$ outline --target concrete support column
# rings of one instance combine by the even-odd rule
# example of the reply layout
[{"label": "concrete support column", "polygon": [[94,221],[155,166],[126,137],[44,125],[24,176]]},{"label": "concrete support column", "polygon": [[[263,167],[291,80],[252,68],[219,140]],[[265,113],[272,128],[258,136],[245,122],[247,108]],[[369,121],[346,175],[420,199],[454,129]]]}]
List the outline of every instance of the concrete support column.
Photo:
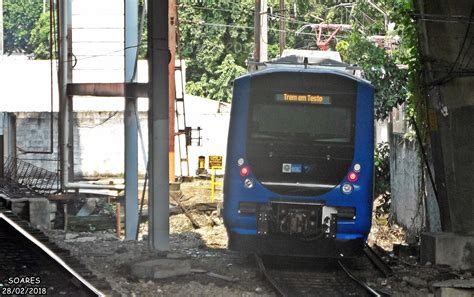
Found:
[{"label": "concrete support column", "polygon": [[[124,115],[125,133],[125,224],[125,240],[135,240],[138,224],[138,137],[137,98],[129,95],[128,88],[125,84],[125,111]],[[129,83],[136,82],[136,71],[138,43],[138,0],[125,0],[125,74],[125,83]]]},{"label": "concrete support column", "polygon": [[71,0],[63,0],[58,2],[59,8],[59,44],[59,105],[60,156],[61,180],[61,186],[64,190],[66,184],[72,181],[74,172],[73,165],[74,160],[73,157],[73,118],[72,97],[67,95],[67,84],[72,82],[71,60],[72,56],[72,44],[71,35],[72,31],[71,24],[72,13],[71,6]]},{"label": "concrete support column", "polygon": [[149,71],[149,160],[150,164],[149,209],[149,244],[151,249],[157,251],[169,251],[169,155],[168,153],[169,145],[169,70],[168,65],[170,61],[170,52],[168,46],[168,0],[148,0],[149,15],[148,22]]}]

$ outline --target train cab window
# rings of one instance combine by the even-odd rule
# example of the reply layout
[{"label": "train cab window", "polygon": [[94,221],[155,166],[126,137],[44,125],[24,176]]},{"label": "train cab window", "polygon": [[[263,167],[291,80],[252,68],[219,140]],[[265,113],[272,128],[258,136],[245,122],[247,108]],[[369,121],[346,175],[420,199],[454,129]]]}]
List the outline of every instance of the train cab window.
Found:
[{"label": "train cab window", "polygon": [[290,106],[282,104],[255,104],[253,107],[251,130],[250,128],[251,138],[257,139],[267,139],[278,138],[289,141],[299,140],[303,142],[324,142],[351,143],[352,121],[352,112],[351,108],[326,106],[322,107],[318,107],[302,105],[294,105]]}]

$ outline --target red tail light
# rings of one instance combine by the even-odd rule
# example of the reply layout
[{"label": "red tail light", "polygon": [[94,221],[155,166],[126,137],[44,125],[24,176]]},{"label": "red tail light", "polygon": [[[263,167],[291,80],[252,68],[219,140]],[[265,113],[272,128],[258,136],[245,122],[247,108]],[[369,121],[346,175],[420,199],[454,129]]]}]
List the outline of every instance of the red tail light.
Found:
[{"label": "red tail light", "polygon": [[240,174],[243,178],[244,177],[248,175],[250,171],[248,167],[246,166],[242,166],[240,170]]},{"label": "red tail light", "polygon": [[355,172],[350,172],[347,177],[350,182],[354,182],[358,180],[358,174]]}]

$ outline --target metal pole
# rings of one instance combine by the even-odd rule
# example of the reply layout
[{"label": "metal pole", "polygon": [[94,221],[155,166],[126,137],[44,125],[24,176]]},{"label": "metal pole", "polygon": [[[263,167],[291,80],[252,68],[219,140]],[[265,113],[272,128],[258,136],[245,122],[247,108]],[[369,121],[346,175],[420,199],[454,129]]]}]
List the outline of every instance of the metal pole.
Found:
[{"label": "metal pole", "polygon": [[[138,223],[138,134],[137,105],[137,98],[128,96],[128,91],[127,84],[125,86],[125,111],[124,115],[125,135],[125,226],[125,240],[135,240]],[[136,82],[135,69],[137,61],[138,29],[138,0],[125,0],[125,79],[125,83]]]},{"label": "metal pole", "polygon": [[279,7],[279,41],[280,55],[282,54],[284,49],[285,49],[286,43],[285,21],[285,15],[286,17],[285,10],[285,0],[280,0]]},{"label": "metal pole", "polygon": [[[175,77],[176,45],[176,25],[177,21],[176,0],[168,0],[169,4],[168,8],[169,10],[169,16],[170,22],[168,34],[169,39],[169,43],[170,57],[171,63],[169,63],[169,164],[170,162],[169,171],[169,177],[170,181],[175,181],[175,109],[176,87]],[[182,72],[184,67],[185,66],[180,65]]]},{"label": "metal pole", "polygon": [[168,153],[169,143],[169,78],[168,67],[170,56],[168,45],[168,0],[148,0],[149,15],[148,22],[149,70],[149,152],[150,172],[149,201],[149,245],[152,250],[161,251],[169,251],[169,157]]},{"label": "metal pole", "polygon": [[73,169],[71,165],[71,155],[72,147],[71,143],[72,113],[71,99],[67,94],[67,85],[70,81],[72,77],[69,58],[70,48],[71,28],[70,17],[71,15],[70,0],[63,0],[58,2],[59,8],[59,16],[60,20],[59,25],[59,42],[60,40],[59,52],[59,112],[60,140],[61,185],[63,190],[71,178],[71,169]]},{"label": "metal pole", "polygon": [[[69,169],[68,175],[69,179],[68,182],[74,182],[74,123],[73,100],[73,96],[67,96],[67,105],[68,121],[66,122],[68,130],[68,144],[67,142],[68,150],[68,171]],[[67,84],[73,83],[73,74],[72,67],[73,63],[72,36],[72,0],[67,0],[67,49],[68,47],[67,54]]]},{"label": "metal pole", "polygon": [[267,50],[268,44],[267,29],[268,25],[267,12],[267,0],[256,0],[255,11],[255,16],[254,20],[255,26],[255,42],[254,57],[256,62],[263,62],[267,60]]},{"label": "metal pole", "polygon": [[254,50],[253,57],[255,62],[260,62],[259,55],[260,57],[260,39],[261,41],[260,32],[261,34],[260,27],[261,27],[260,22],[260,1],[262,0],[255,0],[255,7],[254,12],[255,10],[254,19]]},{"label": "metal pole", "polygon": [[267,34],[268,22],[267,8],[268,8],[267,4],[267,0],[260,0],[261,1],[260,16],[260,26],[261,24],[260,31],[261,29],[260,38],[260,62],[263,62],[268,60],[267,52],[268,44],[268,38]]}]

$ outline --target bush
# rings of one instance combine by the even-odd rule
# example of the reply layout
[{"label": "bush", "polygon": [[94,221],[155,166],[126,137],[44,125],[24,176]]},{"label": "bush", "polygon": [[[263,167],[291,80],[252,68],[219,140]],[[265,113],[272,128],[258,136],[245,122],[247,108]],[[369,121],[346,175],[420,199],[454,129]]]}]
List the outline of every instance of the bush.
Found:
[{"label": "bush", "polygon": [[388,143],[384,142],[378,144],[375,150],[374,162],[375,166],[375,181],[374,198],[379,198],[380,200],[378,205],[376,205],[375,212],[376,216],[379,217],[389,214],[391,201],[390,184],[390,148]]}]

